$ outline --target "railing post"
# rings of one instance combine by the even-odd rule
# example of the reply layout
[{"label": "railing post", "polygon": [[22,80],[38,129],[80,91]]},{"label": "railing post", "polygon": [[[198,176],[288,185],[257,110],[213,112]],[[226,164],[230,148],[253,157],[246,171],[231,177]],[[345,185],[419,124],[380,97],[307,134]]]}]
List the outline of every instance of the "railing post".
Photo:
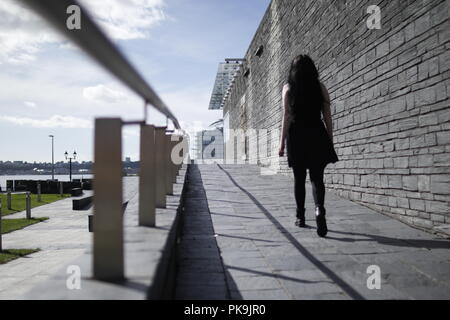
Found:
[{"label": "railing post", "polygon": [[156,149],[155,158],[156,182],[156,208],[166,208],[166,180],[165,176],[166,172],[165,168],[166,154],[166,144],[165,131],[166,127],[155,127],[155,151]]},{"label": "railing post", "polygon": [[102,280],[119,280],[124,278],[123,222],[122,197],[122,122],[120,118],[100,118],[95,120],[95,131],[94,172],[94,209],[93,228],[94,232],[93,251],[93,270],[94,278]]},{"label": "railing post", "polygon": [[156,192],[155,151],[155,128],[151,125],[141,125],[140,144],[140,157],[139,190],[139,225],[152,227],[156,226],[155,205]]},{"label": "railing post", "polygon": [[8,210],[12,210],[12,204],[11,193],[11,189],[8,188],[7,191],[7,206]]},{"label": "railing post", "polygon": [[166,156],[165,165],[165,169],[164,169],[166,173],[165,178],[165,182],[166,194],[171,195],[173,194],[172,171],[172,167],[173,163],[171,157],[172,146],[171,135],[169,134],[170,135],[165,135],[166,143],[165,158]]},{"label": "railing post", "polygon": [[31,199],[30,192],[26,192],[26,219],[31,219]]},{"label": "railing post", "polygon": [[37,182],[37,200],[38,202],[42,202],[41,195],[41,186],[40,182]]},{"label": "railing post", "polygon": [[[176,184],[177,182],[178,170],[179,166],[180,165],[171,160],[172,174],[172,182]],[[172,150],[179,144],[181,140],[179,139],[182,138],[178,135],[176,135],[174,140],[172,140]]]},{"label": "railing post", "polygon": [[182,156],[182,160],[181,162],[178,166],[178,170],[182,170],[181,169],[183,165],[185,155],[184,153],[185,147],[184,149],[185,144],[185,140],[184,136],[181,136],[180,138],[181,140],[182,148],[180,152],[181,158]]},{"label": "railing post", "polygon": [[59,192],[61,197],[63,197],[63,184],[62,180],[59,184]]},{"label": "railing post", "polygon": [[0,196],[0,253],[2,250],[2,199]]},{"label": "railing post", "polygon": [[180,153],[180,155],[182,159],[181,163],[178,166],[178,172],[182,167],[186,156],[185,154],[185,150],[187,150],[187,154],[189,154],[189,150],[185,136],[180,136],[181,145],[182,147]]},{"label": "railing post", "polygon": [[185,144],[184,136],[180,136],[180,140],[183,147],[180,152],[181,158],[182,156],[182,160],[181,162],[178,166],[178,169],[179,171],[182,167],[184,160],[184,142]]}]

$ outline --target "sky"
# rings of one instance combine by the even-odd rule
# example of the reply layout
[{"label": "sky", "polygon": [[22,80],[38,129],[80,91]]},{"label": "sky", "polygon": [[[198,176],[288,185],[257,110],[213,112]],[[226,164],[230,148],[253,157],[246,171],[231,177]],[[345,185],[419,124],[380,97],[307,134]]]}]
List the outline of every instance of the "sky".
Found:
[{"label": "sky", "polygon": [[[96,117],[119,117],[130,120],[142,119],[143,113],[143,101],[64,38],[55,32],[39,17],[13,0],[0,0],[0,160],[6,161],[51,162],[51,134],[55,137],[55,161],[64,161],[64,152],[77,152],[79,161],[91,161],[93,156],[93,124]],[[238,58],[243,57],[271,0],[80,0],[98,23],[175,114],[183,128],[189,131],[207,128],[209,124],[222,117],[222,111],[207,110],[219,62],[227,58]],[[139,127],[128,126],[123,129],[123,157],[130,157],[134,161],[139,160]],[[166,119],[150,107],[148,123],[163,125]]]}]

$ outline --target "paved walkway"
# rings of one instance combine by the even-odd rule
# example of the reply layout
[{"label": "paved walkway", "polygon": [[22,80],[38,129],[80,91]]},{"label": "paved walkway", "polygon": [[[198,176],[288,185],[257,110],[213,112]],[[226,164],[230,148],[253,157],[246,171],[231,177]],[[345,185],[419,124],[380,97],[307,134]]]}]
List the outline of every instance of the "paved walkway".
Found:
[{"label": "paved walkway", "polygon": [[[186,245],[193,245],[186,241],[189,237],[197,240],[197,255],[185,261],[180,270],[189,276],[182,278],[185,284],[178,298],[204,298],[197,292],[222,290],[222,275],[226,280],[226,294],[217,294],[210,298],[258,299],[450,299],[450,241],[432,235],[412,228],[400,222],[357,204],[340,198],[329,192],[326,196],[327,216],[329,231],[327,238],[319,238],[316,234],[311,193],[307,193],[307,228],[302,229],[294,226],[295,204],[293,193],[293,178],[280,175],[260,175],[259,167],[246,165],[198,165],[211,217],[205,215],[205,208],[199,203],[199,210],[185,217],[193,231],[184,240]],[[366,269],[372,265],[379,266],[381,273],[381,289],[367,289],[368,274]],[[192,273],[203,261],[204,267],[197,270],[197,283]],[[216,248],[220,254],[222,263],[218,264]],[[207,223],[209,218],[211,222],[211,230]]]},{"label": "paved walkway", "polygon": [[[91,235],[88,231],[88,215],[92,213],[92,209],[77,211],[72,211],[72,198],[68,198],[32,209],[32,217],[50,217],[47,220],[7,234],[3,235],[3,249],[16,248],[39,248],[40,251],[19,259],[14,260],[6,264],[0,265],[0,299],[19,299],[34,286],[47,279],[63,266],[82,255],[90,247]],[[137,192],[138,184],[138,177],[125,177],[124,182],[124,201],[130,200]],[[21,212],[3,217],[5,219],[25,217],[25,212]]]}]

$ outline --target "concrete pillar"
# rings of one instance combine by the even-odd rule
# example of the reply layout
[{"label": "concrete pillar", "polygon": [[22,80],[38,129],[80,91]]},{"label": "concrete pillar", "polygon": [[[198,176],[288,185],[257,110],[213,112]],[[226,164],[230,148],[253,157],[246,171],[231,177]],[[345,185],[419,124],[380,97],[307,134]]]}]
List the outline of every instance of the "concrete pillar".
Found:
[{"label": "concrete pillar", "polygon": [[122,122],[120,118],[100,118],[95,120],[94,161],[94,209],[93,228],[94,232],[93,241],[93,273],[95,279],[104,280],[119,280],[124,278],[123,219],[122,202]]},{"label": "concrete pillar", "polygon": [[183,136],[180,136],[180,140],[183,147],[180,152],[180,156],[181,156],[183,160],[182,161],[178,166],[178,170],[180,170],[182,167],[184,160],[184,145],[185,141]]},{"label": "concrete pillar", "polygon": [[0,196],[0,253],[2,250],[2,199]]},{"label": "concrete pillar", "polygon": [[31,219],[31,196],[30,192],[26,192],[26,219]]},{"label": "concrete pillar", "polygon": [[155,127],[155,151],[156,149],[155,158],[156,182],[156,208],[166,208],[166,172],[165,168],[166,156],[166,143],[167,139],[165,137],[165,127]]},{"label": "concrete pillar", "polygon": [[12,210],[12,204],[11,193],[11,189],[7,189],[7,206],[8,210]]},{"label": "concrete pillar", "polygon": [[153,227],[156,225],[155,209],[156,187],[155,156],[155,128],[151,125],[141,125],[140,144],[140,162],[139,185],[139,225]]},{"label": "concrete pillar", "polygon": [[[178,163],[173,163],[172,161],[173,178],[173,183],[177,183],[177,179],[179,166]],[[174,148],[179,142],[179,140],[175,141],[172,141],[172,148]]]},{"label": "concrete pillar", "polygon": [[184,160],[185,155],[184,151],[185,151],[184,147],[185,143],[185,139],[183,135],[182,137],[181,135],[180,140],[183,147],[180,152],[180,156],[182,157],[182,161],[178,166],[178,170],[181,170]]},{"label": "concrete pillar", "polygon": [[170,143],[171,146],[169,154],[170,160],[170,175],[172,186],[172,190],[173,188],[173,184],[177,182],[177,173],[178,175],[177,168],[177,164],[173,161],[172,156],[174,151],[174,147],[178,144],[177,137],[174,137],[174,135],[172,135],[171,138],[176,140],[171,140]]},{"label": "concrete pillar", "polygon": [[165,161],[165,169],[166,173],[165,178],[166,194],[171,195],[173,194],[172,171],[173,162],[171,158],[172,145],[171,136],[171,135],[165,135],[166,142]]},{"label": "concrete pillar", "polygon": [[40,182],[37,182],[37,200],[38,202],[42,202],[41,195],[41,186]]}]

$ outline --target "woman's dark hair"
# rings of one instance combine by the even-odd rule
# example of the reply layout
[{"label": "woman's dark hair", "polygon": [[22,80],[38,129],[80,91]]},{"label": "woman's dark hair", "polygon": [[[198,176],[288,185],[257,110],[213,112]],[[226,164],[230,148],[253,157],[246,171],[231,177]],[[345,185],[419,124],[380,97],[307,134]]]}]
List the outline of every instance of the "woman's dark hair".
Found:
[{"label": "woman's dark hair", "polygon": [[294,58],[291,65],[288,78],[289,89],[288,94],[291,116],[295,122],[297,114],[301,114],[303,119],[308,120],[308,116],[320,111],[322,108],[324,99],[317,69],[312,59],[308,56],[303,54]]}]

